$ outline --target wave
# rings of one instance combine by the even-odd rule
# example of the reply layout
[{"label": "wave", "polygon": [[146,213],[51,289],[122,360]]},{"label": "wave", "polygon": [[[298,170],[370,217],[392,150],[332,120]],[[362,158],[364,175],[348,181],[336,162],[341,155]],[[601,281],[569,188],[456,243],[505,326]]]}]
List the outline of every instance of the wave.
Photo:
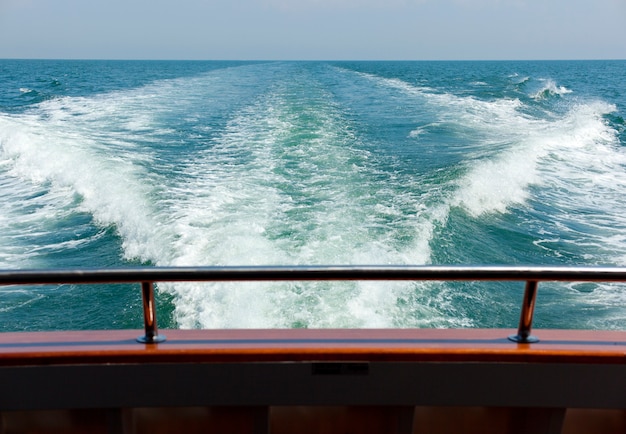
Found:
[{"label": "wave", "polygon": [[34,89],[28,88],[23,87],[19,89],[20,94],[19,98],[24,104],[31,105],[40,103],[45,101],[54,99],[59,97],[51,93]]},{"label": "wave", "polygon": [[[385,188],[372,184],[375,156],[362,150],[361,138],[343,132],[352,130],[341,113],[327,106],[294,116],[295,107],[278,95],[271,95],[244,109],[215,140],[209,153],[189,166],[188,173],[200,175],[189,187],[190,204],[180,200],[174,219],[181,225],[176,250],[187,253],[176,258],[175,264],[193,264],[205,258],[231,263],[245,258],[250,263],[431,263],[431,245],[438,242],[439,231],[447,225],[453,208],[460,208],[476,221],[488,215],[540,208],[552,183],[559,184],[559,194],[582,203],[585,199],[586,183],[605,171],[618,178],[623,159],[613,131],[602,119],[616,107],[600,102],[575,106],[559,119],[534,119],[518,112],[518,101],[498,101],[491,103],[444,94],[419,95],[440,108],[441,119],[468,127],[489,145],[465,159],[459,175],[430,185],[418,176],[394,180],[381,173]],[[289,284],[256,284],[233,290],[227,285],[212,285],[210,291],[198,285],[168,287],[177,297],[177,320],[182,327],[298,327],[468,326],[474,324],[466,315],[441,310],[454,291],[450,288],[399,283],[382,290],[379,285],[359,283],[329,286],[323,283],[311,285]],[[554,218],[556,224],[574,228],[585,219],[569,202],[542,218]],[[624,204],[616,193],[625,187],[615,181],[611,195],[615,200],[599,213],[621,228]],[[598,233],[598,241],[609,246],[610,255],[597,252],[598,263],[626,252],[626,245],[610,231]],[[575,161],[584,161],[604,152],[611,163],[573,172],[564,169]],[[437,294],[439,307],[421,308]],[[408,234],[409,243],[398,242],[403,233]],[[251,162],[238,168],[243,156]],[[206,192],[199,198],[193,195],[194,190]],[[576,176],[583,177],[578,190]],[[541,243],[544,248],[554,249],[549,243]],[[403,306],[401,300],[412,301]]]},{"label": "wave", "polygon": [[118,234],[125,260],[165,264],[175,255],[171,250],[175,231],[160,222],[158,197],[166,197],[171,170],[176,171],[175,164],[187,156],[169,146],[170,141],[180,140],[177,122],[187,122],[180,114],[190,115],[188,102],[193,100],[196,110],[204,111],[205,116],[227,109],[228,105],[220,104],[220,98],[224,101],[233,96],[232,90],[238,83],[215,84],[212,107],[206,109],[201,102],[206,95],[196,93],[217,79],[212,75],[181,80],[164,80],[138,88],[88,97],[64,97],[39,103],[23,115],[0,116],[0,155],[6,163],[5,174],[40,189],[45,199],[63,195],[64,204],[50,203],[50,209],[71,207],[75,214],[86,213],[92,216],[92,223],[99,227],[112,228]]},{"label": "wave", "polygon": [[563,86],[556,85],[556,82],[550,79],[544,79],[540,81],[541,85],[539,89],[535,91],[531,95],[532,98],[538,100],[544,99],[556,96],[561,97],[565,95],[573,92],[573,91]]},{"label": "wave", "polygon": [[[432,248],[442,246],[445,236],[458,237],[451,220],[460,219],[472,225],[487,224],[493,216],[512,215],[530,221],[549,221],[540,231],[530,224],[525,227],[538,249],[576,261],[570,245],[594,244],[587,262],[626,261],[626,241],[614,229],[626,229],[621,176],[625,160],[615,128],[606,119],[616,108],[600,101],[566,102],[568,108],[543,117],[529,115],[532,99],[499,98],[486,100],[413,85],[404,80],[329,68],[319,75],[300,65],[253,65],[181,79],[158,81],[142,87],[88,97],[66,97],[40,103],[23,115],[0,115],[0,184],[13,200],[0,206],[4,216],[22,216],[24,225],[12,227],[11,219],[0,220],[0,227],[15,235],[33,228],[47,228],[48,250],[87,248],[71,236],[50,241],[55,227],[43,224],[50,220],[78,220],[86,243],[98,241],[104,232],[116,234],[123,260],[161,265],[359,264],[426,264],[436,260]],[[445,285],[398,282],[386,285],[351,282],[332,286],[322,282],[237,285],[161,284],[159,289],[173,295],[176,321],[180,327],[357,327],[472,326],[476,321],[459,306],[459,291]],[[47,248],[4,236],[0,260],[20,265],[37,264]],[[373,119],[398,134],[386,138],[364,120]],[[30,214],[16,204],[32,206]],[[590,183],[599,196],[588,194]]]},{"label": "wave", "polygon": [[[213,98],[221,90],[213,75],[192,80],[159,83],[147,88],[86,98],[63,98],[41,104],[26,115],[0,117],[0,154],[8,165],[6,174],[42,190],[42,203],[74,213],[88,213],[97,227],[112,228],[118,234],[125,260],[167,265],[195,265],[293,263],[327,263],[424,262],[428,255],[426,242],[419,248],[409,244],[398,251],[393,230],[409,230],[411,218],[396,229],[387,229],[388,216],[397,216],[403,199],[369,180],[369,153],[363,151],[332,99],[322,88],[311,97],[311,82],[305,80],[300,94],[289,87],[254,96],[213,127],[204,129],[208,114],[188,115],[206,96],[197,92],[201,85],[217,87],[209,92]],[[176,296],[176,317],[181,327],[310,326],[392,326],[398,319],[395,297],[370,285],[354,282],[327,293],[327,285],[256,285],[232,290],[223,285],[210,286],[159,285]],[[172,124],[172,111],[188,114],[185,118],[173,117],[188,130],[182,156],[165,146],[180,133]],[[34,261],[46,250],[31,248],[27,260]],[[404,321],[446,321],[442,316]],[[66,239],[47,246],[75,246]],[[49,216],[37,213],[37,228]],[[399,295],[411,290],[404,283],[397,288]],[[55,203],[52,197],[61,197],[61,203]],[[305,315],[301,303],[308,303]]]},{"label": "wave", "polygon": [[[141,233],[144,240],[155,234],[158,225],[149,218],[153,214],[144,180],[150,179],[150,175],[122,155],[108,153],[94,137],[73,127],[68,131],[64,122],[54,121],[43,121],[37,117],[26,116],[18,119],[0,118],[0,144],[2,148],[2,159],[11,161],[12,165],[7,174],[43,189],[43,200],[52,201],[61,200],[65,205],[51,203],[53,209],[65,209],[70,204],[74,206],[74,212],[88,212],[97,224],[104,227],[114,225],[124,242],[127,258],[138,257],[147,261],[149,255],[133,247],[133,243],[127,242]],[[153,256],[163,252],[152,252]],[[81,201],[76,202],[77,195]]]},{"label": "wave", "polygon": [[[626,238],[622,235],[626,230],[626,202],[620,193],[624,189],[623,168],[626,164],[626,155],[621,145],[619,125],[613,121],[617,106],[598,100],[569,100],[555,111],[537,110],[516,99],[484,101],[471,96],[426,92],[409,84],[371,75],[370,79],[395,89],[403,89],[407,97],[419,99],[421,105],[428,104],[431,114],[436,114],[428,123],[414,127],[409,135],[417,146],[425,146],[431,139],[430,131],[443,128],[463,135],[463,157],[453,169],[456,173],[439,189],[446,194],[440,196],[435,207],[428,205],[431,210],[437,210],[429,219],[431,230],[431,244],[437,244],[447,231],[458,232],[460,225],[470,226],[482,222],[517,222],[518,227],[540,251],[541,262],[575,264],[624,265],[626,260]],[[570,93],[550,83],[548,87],[562,93]],[[612,285],[599,285],[601,291],[610,291]],[[435,137],[440,141],[445,138],[440,132]],[[446,260],[456,260],[446,252]],[[456,214],[457,209],[462,211],[467,217]],[[480,256],[469,260],[480,263]],[[463,223],[455,221],[467,218]]]},{"label": "wave", "polygon": [[[582,103],[573,102],[570,108],[564,114],[554,113],[547,117],[536,117],[526,114],[526,106],[518,99],[502,99],[486,101],[470,96],[458,96],[448,93],[434,93],[396,79],[389,79],[370,75],[369,78],[392,88],[403,90],[409,97],[417,96],[428,105],[436,120],[427,124],[418,126],[410,132],[409,137],[417,139],[444,124],[457,124],[459,129],[467,130],[469,140],[464,146],[469,150],[473,149],[471,140],[480,140],[480,151],[467,153],[467,173],[456,182],[460,188],[452,201],[454,205],[461,205],[471,214],[475,216],[494,211],[503,212],[510,204],[523,203],[530,197],[529,186],[542,183],[544,160],[552,154],[562,155],[569,150],[596,145],[620,158],[618,131],[605,121],[605,117],[618,110],[615,105],[597,101]],[[573,92],[547,79],[543,92],[562,95]],[[569,159],[563,158],[563,165],[568,164]],[[564,173],[559,169],[555,174]],[[580,170],[583,174],[589,170]]]}]

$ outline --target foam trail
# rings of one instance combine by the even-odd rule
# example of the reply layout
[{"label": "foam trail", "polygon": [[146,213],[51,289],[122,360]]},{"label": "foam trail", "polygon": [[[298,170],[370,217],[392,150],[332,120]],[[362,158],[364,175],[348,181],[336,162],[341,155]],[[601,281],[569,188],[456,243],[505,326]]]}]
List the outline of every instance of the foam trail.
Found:
[{"label": "foam trail", "polygon": [[[273,89],[236,113],[220,133],[213,136],[207,149],[185,165],[183,174],[169,192],[170,208],[160,219],[175,232],[173,265],[232,264],[317,264],[424,263],[429,260],[429,240],[432,234],[432,222],[426,217],[431,211],[409,212],[415,205],[415,193],[405,188],[405,179],[394,180],[376,169],[376,162],[362,144],[331,95],[308,77],[278,83]],[[400,310],[415,311],[416,305],[399,306],[397,300],[415,291],[414,285],[403,283],[384,287],[363,283],[254,284],[233,286],[226,284],[160,286],[176,296],[176,318],[182,327],[387,327],[413,324],[444,323],[448,320],[433,308],[422,316],[402,314]],[[403,233],[410,234],[409,241],[400,241]]]},{"label": "foam trail", "polygon": [[[222,135],[214,139],[213,145],[203,158],[190,162],[184,184],[178,190],[180,194],[173,219],[180,234],[175,249],[181,253],[174,261],[175,265],[206,263],[232,264],[371,263],[384,258],[392,263],[400,258],[382,243],[379,250],[372,250],[368,210],[373,205],[363,204],[364,197],[355,188],[368,182],[363,173],[368,156],[354,147],[356,140],[347,133],[340,114],[320,95],[315,108],[303,106],[290,99],[284,89],[263,98],[234,117]],[[357,284],[333,285],[333,291],[327,291],[328,284],[256,284],[233,291],[226,285],[214,285],[210,291],[193,285],[176,286],[179,323],[184,327],[285,326],[358,326],[367,323],[390,326],[389,320],[363,305],[372,306],[377,299],[379,306],[389,303],[377,296],[366,303],[362,297],[372,297],[372,293]],[[347,312],[341,313],[340,309],[347,299],[361,299]],[[302,309],[302,301],[308,301],[306,310]]]}]

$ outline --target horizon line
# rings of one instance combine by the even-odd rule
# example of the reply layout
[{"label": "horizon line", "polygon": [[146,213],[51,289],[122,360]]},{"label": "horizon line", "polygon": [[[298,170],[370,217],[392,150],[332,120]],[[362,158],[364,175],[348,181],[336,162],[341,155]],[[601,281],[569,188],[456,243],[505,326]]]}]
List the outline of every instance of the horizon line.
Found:
[{"label": "horizon line", "polygon": [[568,61],[626,61],[626,58],[520,58],[498,59],[481,58],[469,59],[457,59],[451,58],[445,59],[375,59],[361,59],[357,58],[353,59],[348,58],[344,59],[321,58],[315,59],[265,58],[252,58],[248,59],[244,58],[239,59],[219,58],[128,58],[122,57],[118,58],[78,57],[0,57],[0,60],[42,60],[46,61],[50,60],[59,61],[174,61],[207,62],[213,61],[218,62],[501,62],[520,62],[524,61],[539,62],[545,61],[549,62]]}]

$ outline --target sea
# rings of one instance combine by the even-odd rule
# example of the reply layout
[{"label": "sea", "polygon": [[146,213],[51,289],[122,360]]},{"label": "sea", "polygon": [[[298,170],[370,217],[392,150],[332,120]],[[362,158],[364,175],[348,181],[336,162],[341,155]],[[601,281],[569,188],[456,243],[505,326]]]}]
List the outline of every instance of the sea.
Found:
[{"label": "sea", "polygon": [[[0,60],[0,269],[111,268],[153,266],[309,265],[475,265],[626,266],[626,61],[239,61],[154,61],[12,60]],[[395,282],[157,283],[158,324],[160,328],[517,328],[524,282]],[[55,286],[0,286],[0,331],[76,330],[142,328],[141,289],[135,285],[65,285]],[[540,283],[533,327],[583,329],[626,329],[626,286],[620,284]]]}]

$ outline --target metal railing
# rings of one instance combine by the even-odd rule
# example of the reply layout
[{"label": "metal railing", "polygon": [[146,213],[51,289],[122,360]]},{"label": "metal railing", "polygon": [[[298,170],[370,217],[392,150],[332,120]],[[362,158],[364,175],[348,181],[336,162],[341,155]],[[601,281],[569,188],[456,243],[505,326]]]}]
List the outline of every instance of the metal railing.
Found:
[{"label": "metal railing", "polygon": [[532,323],[539,282],[552,281],[585,282],[626,282],[626,267],[547,267],[525,266],[242,266],[238,267],[151,267],[104,269],[0,270],[0,285],[88,284],[140,283],[142,290],[145,335],[136,338],[140,342],[148,344],[163,342],[166,337],[158,334],[154,293],[154,283],[158,282],[279,281],[385,281],[394,280],[417,281],[525,281],[525,288],[517,334],[509,336],[510,340],[519,343],[535,343],[539,339],[531,334]]}]

